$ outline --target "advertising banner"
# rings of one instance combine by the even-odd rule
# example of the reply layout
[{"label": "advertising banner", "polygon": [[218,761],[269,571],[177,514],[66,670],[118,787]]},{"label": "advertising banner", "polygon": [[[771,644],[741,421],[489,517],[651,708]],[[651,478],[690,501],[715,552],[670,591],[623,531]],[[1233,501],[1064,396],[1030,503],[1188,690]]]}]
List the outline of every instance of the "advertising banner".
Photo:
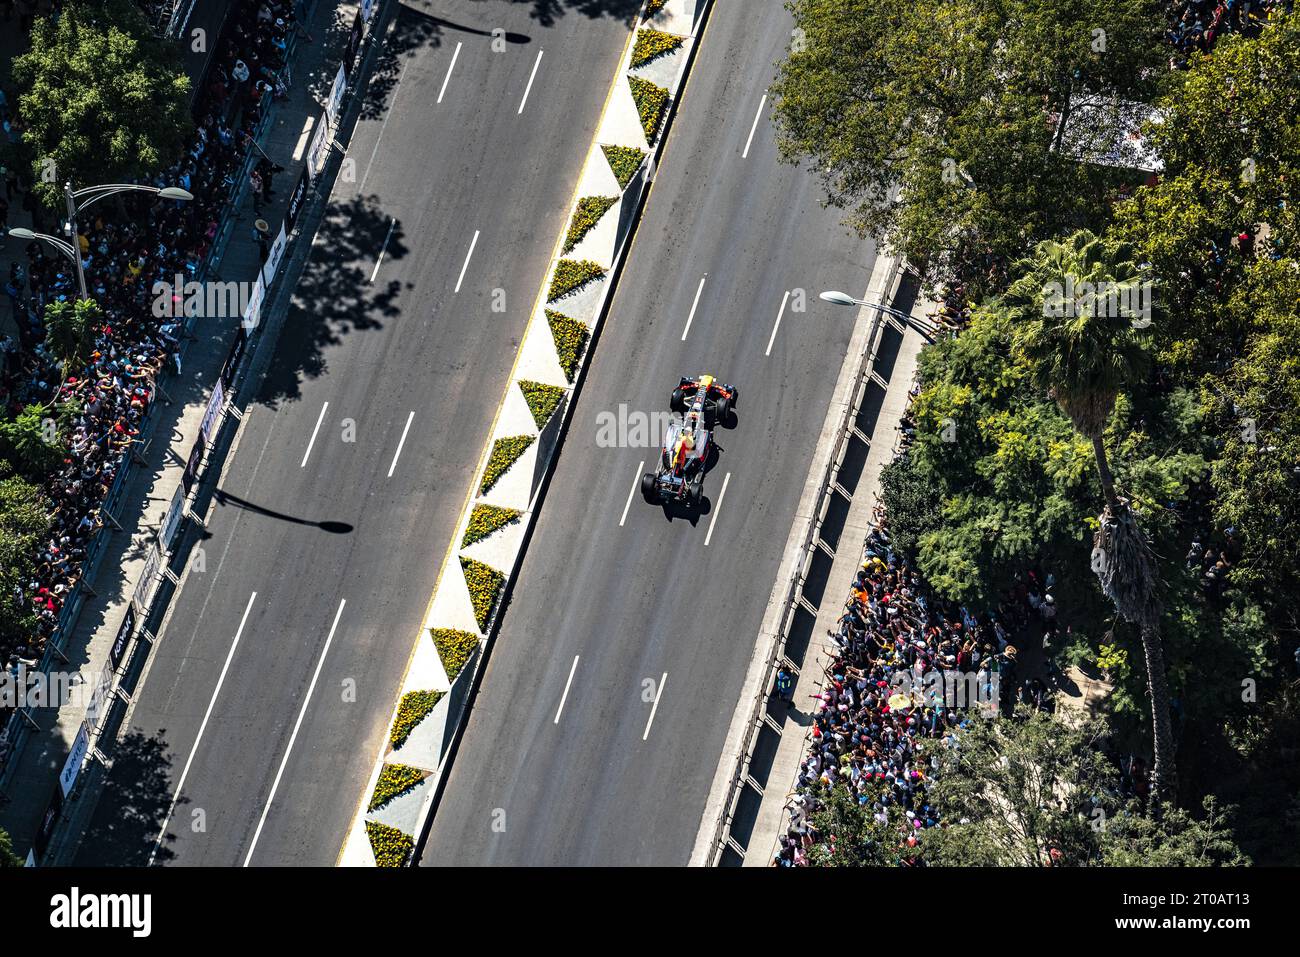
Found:
[{"label": "advertising banner", "polygon": [[206,447],[204,439],[201,434],[196,439],[188,458],[182,478],[182,483],[188,496],[197,477],[200,466]]},{"label": "advertising banner", "polygon": [[292,232],[305,200],[311,177],[308,169],[305,166],[294,189],[290,196],[285,216],[285,232]]},{"label": "advertising banner", "polygon": [[269,251],[267,260],[263,268],[262,275],[263,284],[266,288],[270,287],[274,279],[287,244],[287,233],[283,223]]},{"label": "advertising banner", "polygon": [[59,783],[63,797],[67,797],[75,784],[86,755],[89,749],[89,731],[87,725],[83,722],[75,739],[59,778]]},{"label": "advertising banner", "polygon": [[155,543],[151,543],[142,575],[137,583],[133,598],[137,608],[143,611],[147,612],[160,576],[161,560],[161,554]]},{"label": "advertising banner", "polygon": [[175,491],[167,513],[159,529],[158,537],[159,545],[162,551],[169,552],[177,529],[183,516],[185,492],[182,486],[178,486]]},{"label": "advertising banner", "polygon": [[325,107],[332,129],[337,125],[339,112],[347,85],[347,72],[340,66],[333,83],[330,94]]},{"label": "advertising banner", "polygon": [[249,332],[256,330],[260,322],[260,312],[265,292],[265,285],[260,274],[251,294],[242,322],[243,329]]},{"label": "advertising banner", "polygon": [[136,623],[136,610],[134,605],[128,605],[127,611],[119,628],[113,644],[110,649],[109,663],[115,672],[120,665],[123,659]]},{"label": "advertising banner", "polygon": [[247,345],[249,336],[242,322],[236,331],[236,335],[225,363],[222,369],[220,377],[225,387],[230,388]]},{"label": "advertising banner", "polygon": [[225,398],[225,392],[223,384],[219,377],[213,391],[201,422],[200,431],[206,441],[211,443],[213,427],[224,404]]},{"label": "advertising banner", "polygon": [[307,155],[306,166],[313,180],[319,175],[324,166],[331,134],[328,114],[323,112],[317,119],[315,132]]}]

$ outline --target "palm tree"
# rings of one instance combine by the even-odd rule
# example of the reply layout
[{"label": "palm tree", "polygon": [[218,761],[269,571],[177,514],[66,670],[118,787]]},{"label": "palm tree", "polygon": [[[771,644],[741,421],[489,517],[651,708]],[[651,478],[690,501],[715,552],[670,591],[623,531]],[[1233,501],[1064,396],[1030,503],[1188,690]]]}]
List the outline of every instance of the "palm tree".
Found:
[{"label": "palm tree", "polygon": [[1125,245],[1110,245],[1085,229],[1060,242],[1041,241],[1031,256],[1015,264],[1007,301],[1020,310],[1013,345],[1014,355],[1028,366],[1032,383],[1051,395],[1079,433],[1091,442],[1105,502],[1094,541],[1092,566],[1103,592],[1122,616],[1139,628],[1146,663],[1154,736],[1152,786],[1156,805],[1173,793],[1175,770],[1167,678],[1159,624],[1161,611],[1156,560],[1149,542],[1139,527],[1128,500],[1116,490],[1104,443],[1105,428],[1121,389],[1141,376],[1148,356],[1134,328],[1145,323],[1116,304],[1138,300],[1097,293],[1124,289],[1131,298],[1146,279]]}]

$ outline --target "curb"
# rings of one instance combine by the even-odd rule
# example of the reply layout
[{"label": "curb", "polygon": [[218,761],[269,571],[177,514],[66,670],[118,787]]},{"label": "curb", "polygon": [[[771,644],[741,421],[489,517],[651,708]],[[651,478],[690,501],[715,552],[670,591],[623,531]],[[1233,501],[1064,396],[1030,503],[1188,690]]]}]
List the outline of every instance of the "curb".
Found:
[{"label": "curb", "polygon": [[[501,609],[508,603],[573,407],[664,148],[712,0],[670,0],[646,22],[643,0],[603,107],[572,198],[564,232],[557,237],[548,268],[476,470],[481,484],[469,491],[415,641],[389,724],[391,730],[407,695],[422,694],[423,712],[401,746],[384,740],[337,859],[336,866],[378,866],[366,826],[383,825],[393,840],[410,842],[405,863],[411,865],[422,848],[498,628]],[[386,764],[396,763],[421,771],[423,779],[376,812],[367,807]],[[671,52],[636,68],[630,67],[635,37],[642,28],[653,28],[681,38]],[[448,631],[463,641],[476,640],[477,653],[450,677],[430,635],[431,630]],[[628,78],[656,85],[663,97],[654,129],[645,130]],[[613,200],[565,253],[566,232],[582,199]],[[635,149],[643,155],[621,184],[604,148]],[[555,279],[581,265],[592,277],[556,295]],[[490,517],[501,523],[467,545],[464,536],[472,521]],[[421,791],[419,804],[396,805]]]}]

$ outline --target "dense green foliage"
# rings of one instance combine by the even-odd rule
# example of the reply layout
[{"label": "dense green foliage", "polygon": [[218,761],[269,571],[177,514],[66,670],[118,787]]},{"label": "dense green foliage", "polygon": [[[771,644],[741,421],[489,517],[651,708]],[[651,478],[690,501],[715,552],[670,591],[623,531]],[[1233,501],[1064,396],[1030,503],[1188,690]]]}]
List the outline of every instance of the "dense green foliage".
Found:
[{"label": "dense green foliage", "polygon": [[532,443],[536,440],[535,436],[522,435],[518,436],[498,438],[494,443],[487,462],[479,489],[480,494],[486,494]]},{"label": "dense green foliage", "polygon": [[408,791],[424,779],[426,773],[419,769],[405,765],[384,763],[369,803],[368,810],[374,811],[382,807],[395,798]]},{"label": "dense green foliage", "polygon": [[625,189],[639,168],[647,153],[637,148],[613,145],[603,145],[602,150],[621,188]]},{"label": "dense green foliage", "polygon": [[[1104,218],[1114,169],[1076,162],[1074,156],[1103,152],[1118,139],[1119,119],[1085,106],[1112,97],[1150,103],[1165,55],[1160,40],[1165,11],[1154,0],[837,0],[789,0],[800,30],[774,86],[778,143],[787,159],[808,158],[822,176],[830,202],[849,211],[848,224],[885,240],[888,247],[942,277],[972,249],[1011,259],[1033,242]],[[1062,126],[1082,139],[1063,149],[1057,132]],[[1046,121],[1062,114],[1070,119],[1061,125]]]},{"label": "dense green foliage", "polygon": [[433,628],[429,632],[449,680],[454,682],[472,655],[479,648],[479,635],[462,630],[442,628]]},{"label": "dense green foliage", "polygon": [[677,49],[683,43],[683,38],[650,28],[643,28],[637,33],[631,58],[631,67],[636,68],[642,66],[660,57]]},{"label": "dense green foliage", "polygon": [[94,299],[79,299],[74,302],[65,300],[48,303],[42,319],[46,326],[46,344],[54,358],[66,363],[65,372],[70,373],[80,368],[91,357],[103,316],[102,309]]},{"label": "dense green foliage", "polygon": [[412,730],[428,715],[443,696],[443,692],[431,691],[412,691],[404,694],[399,703],[397,714],[390,732],[390,743],[393,748],[398,748],[404,743]]},{"label": "dense green foliage", "polygon": [[24,863],[13,851],[10,835],[2,828],[0,828],[0,868],[12,867],[13,868],[22,867]]},{"label": "dense green foliage", "polygon": [[404,867],[407,862],[414,847],[414,840],[399,829],[378,822],[366,821],[365,827],[378,867]]},{"label": "dense green foliage", "polygon": [[579,199],[572,217],[563,245],[563,253],[568,254],[596,224],[617,200],[617,197],[590,196]]},{"label": "dense green foliage", "polygon": [[490,536],[495,531],[517,521],[521,514],[520,510],[476,503],[473,509],[462,540],[462,547],[467,547]]},{"label": "dense green foliage", "polygon": [[177,46],[156,37],[139,8],[128,0],[80,0],[60,6],[57,18],[41,17],[32,25],[30,50],[13,60],[12,76],[20,91],[18,103],[26,127],[22,141],[30,153],[38,197],[50,208],[62,208],[62,182],[69,178],[77,185],[131,181],[162,170],[178,157],[192,127],[189,113],[190,83],[182,68]]},{"label": "dense green foliage", "polygon": [[[520,380],[519,385],[530,411],[539,430],[544,427],[564,397],[565,392],[564,388],[529,380]],[[566,368],[566,375],[570,374]]]},{"label": "dense green foliage", "polygon": [[547,309],[545,313],[554,341],[560,366],[569,382],[573,382],[580,361],[590,335],[586,325],[557,311]]},{"label": "dense green foliage", "polygon": [[605,269],[593,261],[585,260],[560,259],[556,266],[548,292],[548,302],[561,298],[585,286],[592,281],[605,277]]},{"label": "dense green foliage", "polygon": [[[1300,586],[1300,255],[1293,191],[1300,169],[1300,17],[1275,14],[1257,37],[1220,36],[1212,55],[1192,54],[1188,71],[1142,71],[1160,16],[1138,3],[1107,11],[1056,2],[873,4],[872,32],[855,29],[867,12],[860,3],[793,0],[807,46],[791,53],[778,82],[778,119],[787,156],[810,156],[826,174],[830,199],[853,208],[851,223],[928,262],[931,277],[963,281],[973,317],[965,330],[922,351],[910,453],[882,471],[883,495],[896,548],[910,555],[940,595],[987,608],[1029,567],[1054,576],[1062,639],[1054,643],[1059,665],[1102,661],[1119,684],[1102,708],[1107,734],[1128,753],[1150,753],[1156,712],[1145,651],[1162,647],[1178,767],[1176,804],[1147,809],[1111,807],[1103,836],[1075,830],[1074,811],[1039,799],[1040,831],[1077,860],[1108,864],[1232,862],[1240,851],[1260,862],[1296,863],[1300,831],[1300,770],[1293,742],[1300,731],[1300,696],[1292,685],[1300,619],[1288,597]],[[1164,116],[1144,132],[1165,168],[1149,183],[1053,155],[1052,126],[1040,121],[1088,89],[1154,103]],[[1034,848],[1006,839],[1007,815],[990,813],[986,790],[960,791],[977,768],[943,776],[933,796],[967,812],[973,825],[941,832],[926,853],[933,862],[1032,862]],[[1087,310],[1059,317],[1043,309],[1050,284],[1066,277],[1152,284],[1151,322]],[[1139,542],[1149,540],[1150,575],[1128,592],[1098,578],[1094,544],[1104,503],[1130,515]],[[1073,42],[1028,42],[1054,32],[1053,19],[1072,35],[1086,22],[1107,23],[1108,53],[1094,65]],[[974,182],[946,192],[939,166],[953,155]],[[1090,795],[1108,769],[1062,766]],[[891,844],[872,858],[885,863],[907,855]],[[894,181],[903,185],[896,202],[876,206]],[[844,829],[855,812],[830,802]],[[996,271],[969,250],[995,252]]]},{"label": "dense green foliage", "polygon": [[50,504],[38,487],[17,476],[11,476],[0,480],[0,632],[6,636],[27,635],[33,633],[36,623],[35,616],[29,604],[18,600],[17,589],[28,580],[32,556],[52,526]]},{"label": "dense green foliage", "polygon": [[669,90],[637,76],[629,76],[628,80],[641,123],[648,143],[653,145],[655,141],[665,114],[669,96]]},{"label": "dense green foliage", "polygon": [[464,577],[480,630],[486,631],[506,577],[497,570],[481,562],[462,556],[460,560]]}]

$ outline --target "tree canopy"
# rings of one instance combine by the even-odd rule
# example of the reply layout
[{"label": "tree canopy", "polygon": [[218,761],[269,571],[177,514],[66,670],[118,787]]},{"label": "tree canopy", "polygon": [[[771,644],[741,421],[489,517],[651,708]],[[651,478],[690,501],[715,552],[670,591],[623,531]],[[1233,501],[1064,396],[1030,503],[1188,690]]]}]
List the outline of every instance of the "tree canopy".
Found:
[{"label": "tree canopy", "polygon": [[1125,177],[1109,166],[1077,162],[1078,156],[1107,154],[1131,127],[1131,117],[1112,105],[1153,100],[1161,80],[1163,7],[1152,0],[1114,3],[1109,0],[789,0],[798,30],[774,86],[779,147],[788,160],[808,159],[820,171],[829,203],[849,210],[847,223],[935,274],[974,254],[1010,259],[1038,240],[1107,219],[1107,201]]},{"label": "tree canopy", "polygon": [[129,0],[75,0],[61,5],[57,16],[37,18],[32,28],[30,50],[13,60],[12,75],[20,90],[19,107],[25,124],[24,143],[31,153],[36,192],[51,209],[61,206],[63,181],[71,178],[75,186],[138,179],[163,169],[177,158],[193,126],[189,117],[190,81],[183,71],[178,50],[154,36],[139,9]]}]

